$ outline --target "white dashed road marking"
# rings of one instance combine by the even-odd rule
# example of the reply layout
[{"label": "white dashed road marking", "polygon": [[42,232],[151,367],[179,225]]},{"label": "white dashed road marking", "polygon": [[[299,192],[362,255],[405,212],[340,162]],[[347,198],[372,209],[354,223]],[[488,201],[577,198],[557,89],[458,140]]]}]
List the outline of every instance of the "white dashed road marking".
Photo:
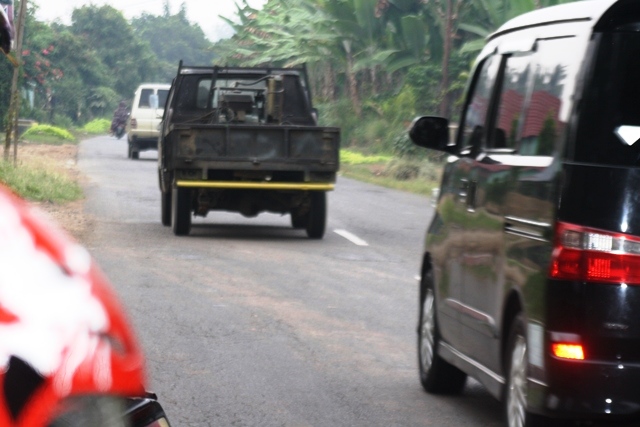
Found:
[{"label": "white dashed road marking", "polygon": [[343,237],[356,245],[361,246],[368,246],[368,243],[355,235],[345,230],[337,229],[339,230],[334,230],[335,233]]}]

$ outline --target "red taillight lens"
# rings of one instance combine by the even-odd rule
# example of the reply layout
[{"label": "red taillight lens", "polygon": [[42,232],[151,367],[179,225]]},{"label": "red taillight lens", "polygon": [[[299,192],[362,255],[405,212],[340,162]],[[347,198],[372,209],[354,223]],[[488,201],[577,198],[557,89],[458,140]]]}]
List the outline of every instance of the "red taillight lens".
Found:
[{"label": "red taillight lens", "polygon": [[580,360],[584,360],[585,356],[583,348],[581,344],[567,343],[552,343],[552,349],[553,355],[559,358],[565,359]]},{"label": "red taillight lens", "polygon": [[137,119],[133,118],[131,118],[130,121],[130,125],[132,129],[136,129],[137,127]]},{"label": "red taillight lens", "polygon": [[556,228],[555,243],[550,272],[551,278],[612,283],[640,284],[640,238],[623,234],[619,234],[562,223],[558,223]]}]

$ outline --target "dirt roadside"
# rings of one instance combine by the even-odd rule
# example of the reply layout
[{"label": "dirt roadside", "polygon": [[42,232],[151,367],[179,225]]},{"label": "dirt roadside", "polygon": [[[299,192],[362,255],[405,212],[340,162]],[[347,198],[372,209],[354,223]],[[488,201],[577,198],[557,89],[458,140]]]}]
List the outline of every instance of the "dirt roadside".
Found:
[{"label": "dirt roadside", "polygon": [[[18,163],[41,166],[49,170],[63,175],[81,184],[84,179],[77,166],[78,145],[70,144],[58,145],[30,144],[18,145]],[[92,228],[91,226],[93,219],[84,213],[84,199],[66,203],[38,202],[31,202],[36,206],[47,213],[59,225],[79,241],[83,242]]]}]

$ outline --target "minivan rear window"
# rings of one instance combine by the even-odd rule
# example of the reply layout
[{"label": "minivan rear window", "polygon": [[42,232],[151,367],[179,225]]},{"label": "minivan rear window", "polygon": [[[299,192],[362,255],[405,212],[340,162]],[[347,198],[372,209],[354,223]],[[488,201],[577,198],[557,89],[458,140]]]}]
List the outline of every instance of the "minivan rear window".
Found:
[{"label": "minivan rear window", "polygon": [[150,100],[150,96],[153,95],[153,89],[142,89],[141,94],[139,101],[138,108],[149,108],[151,107]]},{"label": "minivan rear window", "polygon": [[640,68],[640,32],[609,32],[600,34],[590,75],[587,81],[578,113],[577,133],[568,154],[568,159],[583,163],[593,163],[616,166],[629,167],[640,166],[640,78],[638,72]]},{"label": "minivan rear window", "polygon": [[158,94],[158,104],[159,108],[164,108],[164,107],[166,103],[169,92],[169,90],[167,89],[158,89],[157,96]]}]

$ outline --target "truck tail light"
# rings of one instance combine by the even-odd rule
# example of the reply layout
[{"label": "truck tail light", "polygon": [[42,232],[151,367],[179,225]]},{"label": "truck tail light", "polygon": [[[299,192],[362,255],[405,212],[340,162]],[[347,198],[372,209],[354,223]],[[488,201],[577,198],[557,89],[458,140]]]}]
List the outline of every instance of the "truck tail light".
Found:
[{"label": "truck tail light", "polygon": [[130,125],[132,129],[137,129],[137,120],[138,119],[132,118],[130,120]]},{"label": "truck tail light", "polygon": [[559,222],[556,227],[554,246],[551,265],[549,274],[551,278],[570,280],[586,281],[621,284],[640,284],[640,238],[620,233],[615,233]]}]

